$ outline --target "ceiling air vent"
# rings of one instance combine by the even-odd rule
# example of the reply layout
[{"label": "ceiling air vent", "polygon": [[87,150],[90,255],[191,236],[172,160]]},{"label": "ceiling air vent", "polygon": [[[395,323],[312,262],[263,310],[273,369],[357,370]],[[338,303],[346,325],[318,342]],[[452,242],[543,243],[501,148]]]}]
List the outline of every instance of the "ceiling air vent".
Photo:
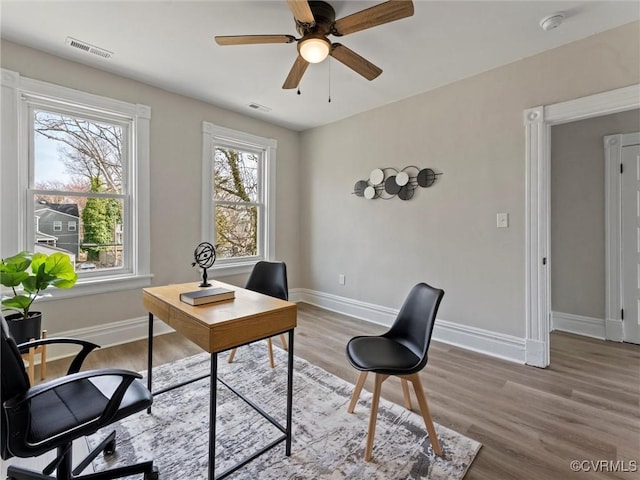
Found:
[{"label": "ceiling air vent", "polygon": [[253,102],[249,104],[248,103],[248,107],[255,110],[263,112],[267,112],[271,111],[271,108],[269,107],[264,106],[254,102]]},{"label": "ceiling air vent", "polygon": [[111,58],[114,53],[79,40],[75,39],[71,37],[67,37],[66,44],[70,46],[81,50],[101,57],[107,59]]}]

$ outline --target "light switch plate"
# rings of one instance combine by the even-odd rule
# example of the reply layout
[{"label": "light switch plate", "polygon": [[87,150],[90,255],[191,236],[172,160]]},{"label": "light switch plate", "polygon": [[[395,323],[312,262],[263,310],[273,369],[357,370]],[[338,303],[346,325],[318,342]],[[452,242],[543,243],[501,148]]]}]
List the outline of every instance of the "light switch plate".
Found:
[{"label": "light switch plate", "polygon": [[508,213],[498,213],[496,217],[497,223],[497,228],[508,228],[509,224],[509,222]]}]

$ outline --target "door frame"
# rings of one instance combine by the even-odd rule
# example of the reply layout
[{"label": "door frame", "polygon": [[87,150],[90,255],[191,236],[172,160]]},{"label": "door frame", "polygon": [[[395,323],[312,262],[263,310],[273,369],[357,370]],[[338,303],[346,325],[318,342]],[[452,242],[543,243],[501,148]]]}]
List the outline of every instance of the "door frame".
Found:
[{"label": "door frame", "polygon": [[525,213],[526,220],[525,247],[525,299],[526,343],[525,364],[546,368],[550,362],[550,347],[549,343],[551,303],[550,292],[550,169],[551,147],[551,126],[640,108],[640,83],[627,87],[550,105],[544,105],[524,110],[524,119],[526,143],[525,158],[525,186],[526,190]]},{"label": "door frame", "polygon": [[605,234],[606,264],[605,331],[607,339],[620,342],[624,341],[624,333],[621,313],[622,305],[622,283],[621,214],[622,178],[620,168],[622,161],[622,150],[625,146],[636,145],[640,142],[640,133],[620,134],[604,136],[605,159],[605,222],[606,230]]}]

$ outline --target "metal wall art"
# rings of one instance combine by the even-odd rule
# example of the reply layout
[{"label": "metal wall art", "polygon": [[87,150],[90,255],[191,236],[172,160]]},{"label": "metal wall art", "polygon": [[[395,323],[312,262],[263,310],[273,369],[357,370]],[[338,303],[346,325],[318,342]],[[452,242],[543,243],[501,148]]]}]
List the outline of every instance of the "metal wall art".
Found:
[{"label": "metal wall art", "polygon": [[391,199],[397,195],[401,200],[410,200],[413,196],[417,186],[425,188],[431,187],[441,173],[435,173],[431,168],[420,169],[414,166],[408,166],[399,171],[390,167],[373,169],[368,180],[360,180],[355,184],[353,193],[358,196],[368,199],[373,199],[377,198],[386,199]]}]

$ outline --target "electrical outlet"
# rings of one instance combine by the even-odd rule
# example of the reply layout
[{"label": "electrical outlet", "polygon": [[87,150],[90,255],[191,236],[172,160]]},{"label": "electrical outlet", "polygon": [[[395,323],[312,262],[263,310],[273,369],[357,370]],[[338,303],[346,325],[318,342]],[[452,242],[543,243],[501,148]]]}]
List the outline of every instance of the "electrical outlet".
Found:
[{"label": "electrical outlet", "polygon": [[340,274],[339,277],[339,285],[345,285],[345,276],[344,274]]}]

